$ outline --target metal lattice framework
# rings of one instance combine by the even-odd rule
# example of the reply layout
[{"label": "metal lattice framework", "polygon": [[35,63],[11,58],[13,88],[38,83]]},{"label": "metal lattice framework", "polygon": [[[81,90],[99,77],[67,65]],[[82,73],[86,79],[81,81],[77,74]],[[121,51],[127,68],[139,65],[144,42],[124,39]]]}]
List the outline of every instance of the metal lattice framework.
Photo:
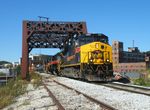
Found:
[{"label": "metal lattice framework", "polygon": [[26,78],[26,74],[28,71],[28,67],[29,63],[28,59],[28,55],[33,48],[63,48],[65,39],[69,38],[67,37],[71,37],[75,34],[79,34],[78,35],[82,34],[86,34],[87,32],[86,23],[84,22],[57,22],[39,21],[23,21],[23,32],[22,49],[22,59],[21,70],[22,78],[24,79]]}]

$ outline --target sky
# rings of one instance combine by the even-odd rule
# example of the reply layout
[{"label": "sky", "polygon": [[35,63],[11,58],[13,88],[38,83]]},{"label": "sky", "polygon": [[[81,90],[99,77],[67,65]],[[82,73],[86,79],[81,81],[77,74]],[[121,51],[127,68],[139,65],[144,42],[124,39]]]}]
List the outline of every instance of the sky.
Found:
[{"label": "sky", "polygon": [[[150,39],[150,0],[0,0],[0,60],[4,60],[12,62],[18,61],[22,54],[22,20],[39,20],[38,16],[44,16],[48,17],[50,21],[86,21],[87,27],[89,33],[102,33],[108,36],[111,45],[113,40],[117,40],[123,42],[124,42],[124,50],[127,50],[127,47],[131,47],[134,39],[135,45],[142,51],[149,51],[150,49],[149,45]],[[30,52],[33,54],[54,54],[59,50],[51,49],[34,49]]]}]

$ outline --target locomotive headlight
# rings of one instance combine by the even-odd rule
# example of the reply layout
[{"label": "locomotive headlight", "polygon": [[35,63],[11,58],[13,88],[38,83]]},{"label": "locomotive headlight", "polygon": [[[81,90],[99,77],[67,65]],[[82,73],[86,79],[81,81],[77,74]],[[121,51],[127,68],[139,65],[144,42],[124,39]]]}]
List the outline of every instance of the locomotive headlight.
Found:
[{"label": "locomotive headlight", "polygon": [[90,59],[90,62],[93,62],[93,59]]},{"label": "locomotive headlight", "polygon": [[105,60],[108,62],[109,62],[109,59]]}]

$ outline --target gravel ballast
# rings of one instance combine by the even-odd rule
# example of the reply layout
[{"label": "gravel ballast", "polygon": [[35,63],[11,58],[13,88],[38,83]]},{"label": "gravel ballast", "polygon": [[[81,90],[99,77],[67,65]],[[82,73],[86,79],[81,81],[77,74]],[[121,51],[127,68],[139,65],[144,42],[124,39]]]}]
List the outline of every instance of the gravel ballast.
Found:
[{"label": "gravel ballast", "polygon": [[71,79],[62,77],[56,77],[55,80],[60,82],[66,85],[84,93],[98,100],[103,101],[103,102],[108,104],[120,110],[150,110],[150,98],[149,96],[133,93],[128,92],[114,89],[106,87],[99,85],[91,84],[84,82]]},{"label": "gravel ballast", "polygon": [[50,81],[51,82],[47,82],[46,84],[48,88],[54,95],[59,101],[65,109],[66,110],[101,110],[102,108],[98,105],[97,104],[92,102],[86,98],[81,94],[76,93],[74,90],[71,90],[67,88],[57,84],[57,83]]}]

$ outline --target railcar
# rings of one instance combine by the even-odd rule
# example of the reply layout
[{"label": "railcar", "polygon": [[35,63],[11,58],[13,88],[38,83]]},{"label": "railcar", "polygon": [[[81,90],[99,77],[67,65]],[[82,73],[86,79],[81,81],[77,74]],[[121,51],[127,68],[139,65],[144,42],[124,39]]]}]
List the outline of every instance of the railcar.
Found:
[{"label": "railcar", "polygon": [[59,53],[54,56],[53,61],[49,62],[48,65],[48,70],[53,74],[70,77],[82,79],[90,81],[107,81],[111,80],[113,76],[112,57],[112,47],[109,45],[108,38],[106,35],[102,34],[85,34],[80,36],[74,35],[73,37],[69,38],[65,41],[65,46],[62,52]]}]

